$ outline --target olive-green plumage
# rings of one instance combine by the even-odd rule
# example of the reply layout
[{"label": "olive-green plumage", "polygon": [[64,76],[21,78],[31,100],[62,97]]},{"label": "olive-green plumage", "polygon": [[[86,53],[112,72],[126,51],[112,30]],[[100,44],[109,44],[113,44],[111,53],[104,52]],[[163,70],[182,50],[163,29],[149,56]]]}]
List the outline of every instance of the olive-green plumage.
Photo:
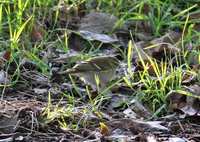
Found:
[{"label": "olive-green plumage", "polygon": [[[93,89],[97,89],[98,88],[102,89],[106,87],[107,83],[112,80],[115,76],[115,72],[118,65],[119,65],[119,61],[116,57],[110,56],[98,56],[100,57],[95,57],[77,64],[71,69],[68,70],[61,73],[65,73],[78,76],[79,77],[86,83],[87,83],[92,86]],[[99,86],[97,86],[97,77],[99,81]]]}]

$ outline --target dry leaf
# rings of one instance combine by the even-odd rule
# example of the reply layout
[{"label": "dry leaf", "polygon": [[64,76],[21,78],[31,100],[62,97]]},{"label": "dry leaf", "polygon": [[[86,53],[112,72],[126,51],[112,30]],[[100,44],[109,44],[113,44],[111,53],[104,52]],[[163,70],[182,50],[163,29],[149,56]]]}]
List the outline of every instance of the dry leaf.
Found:
[{"label": "dry leaf", "polygon": [[[185,90],[187,91],[170,91],[167,96],[168,96],[167,98],[169,101],[169,109],[173,111],[178,110],[182,111],[185,114],[191,116],[198,114],[200,110],[200,87],[197,85],[192,85],[194,86],[184,87],[186,88]],[[191,93],[190,95],[188,94]]]},{"label": "dry leaf", "polygon": [[168,55],[177,53],[181,50],[178,48],[177,48],[175,44],[178,42],[181,37],[181,33],[176,32],[172,31],[168,32],[170,33],[167,33],[161,37],[159,38],[153,39],[155,40],[150,41],[149,46],[156,46],[151,48],[150,48],[145,52],[149,53],[147,54],[157,59],[159,59],[163,58],[162,55],[166,56],[165,55],[169,56]]},{"label": "dry leaf", "polygon": [[135,55],[134,54],[135,58],[139,59],[138,58],[138,53],[142,54],[141,55],[142,59],[147,60],[148,60],[147,55],[156,59],[160,59],[165,58],[166,54],[168,57],[168,55],[177,53],[181,50],[174,45],[180,40],[181,34],[176,32],[170,31],[172,32],[167,33],[163,36],[159,38],[157,38],[149,42],[145,42],[143,41],[135,43],[135,47],[137,47],[137,51],[139,52]]},{"label": "dry leaf", "polygon": [[99,33],[100,34],[104,33],[108,33],[112,31],[114,26],[118,19],[115,16],[104,13],[94,12],[92,12],[90,13],[83,18],[82,18],[79,30],[88,31],[95,33]]},{"label": "dry leaf", "polygon": [[113,43],[118,41],[118,39],[112,37],[105,34],[100,34],[88,31],[80,30],[82,31],[79,31],[81,36],[85,39],[89,40],[90,41],[99,41],[103,43]]}]

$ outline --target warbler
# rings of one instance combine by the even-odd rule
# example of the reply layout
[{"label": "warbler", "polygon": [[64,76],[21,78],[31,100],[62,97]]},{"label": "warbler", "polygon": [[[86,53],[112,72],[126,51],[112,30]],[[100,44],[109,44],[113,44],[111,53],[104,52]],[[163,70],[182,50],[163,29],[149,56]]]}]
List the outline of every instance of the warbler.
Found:
[{"label": "warbler", "polygon": [[92,89],[97,90],[99,87],[99,90],[105,89],[106,86],[108,82],[112,80],[115,76],[116,72],[116,68],[118,67],[120,62],[119,61],[116,57],[112,56],[97,56],[99,57],[94,57],[88,60],[78,63],[71,69],[65,70],[67,71],[60,72],[60,74],[69,74],[77,76],[81,78],[85,83],[89,84],[92,88]]}]

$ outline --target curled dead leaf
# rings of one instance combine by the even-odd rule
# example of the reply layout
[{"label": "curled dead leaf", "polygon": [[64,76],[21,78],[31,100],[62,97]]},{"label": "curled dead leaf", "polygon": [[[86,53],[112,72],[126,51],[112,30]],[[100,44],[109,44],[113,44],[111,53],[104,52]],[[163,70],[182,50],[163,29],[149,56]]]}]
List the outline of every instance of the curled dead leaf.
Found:
[{"label": "curled dead leaf", "polygon": [[184,90],[170,91],[167,96],[167,100],[169,101],[169,108],[171,111],[175,111],[178,110],[182,112],[187,115],[191,116],[195,115],[199,115],[200,107],[200,87],[197,85],[192,85],[194,86],[185,87],[186,89]]},{"label": "curled dead leaf", "polygon": [[136,52],[133,57],[137,59],[139,58],[139,53],[140,55],[144,61],[147,60],[148,60],[148,56],[157,59],[161,60],[160,59],[164,58],[169,55],[172,54],[178,53],[181,50],[174,45],[178,42],[181,36],[181,34],[176,32],[170,31],[172,32],[167,33],[161,37],[159,38],[153,39],[153,40],[149,42],[145,42],[143,41],[135,43],[136,51]]},{"label": "curled dead leaf", "polygon": [[147,48],[147,53],[151,56],[157,59],[161,59],[163,58],[162,55],[166,56],[166,55],[178,53],[180,50],[176,45],[176,44],[179,40],[181,37],[181,33],[176,32],[172,31],[168,32],[170,33],[167,33],[161,37],[159,38],[153,39],[155,40],[150,41],[149,46]]}]

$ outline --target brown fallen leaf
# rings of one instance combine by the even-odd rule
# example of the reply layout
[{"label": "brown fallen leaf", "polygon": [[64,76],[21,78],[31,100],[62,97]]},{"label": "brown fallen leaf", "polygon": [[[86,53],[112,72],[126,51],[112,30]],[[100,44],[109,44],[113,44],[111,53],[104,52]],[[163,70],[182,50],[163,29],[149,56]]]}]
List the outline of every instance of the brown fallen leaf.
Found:
[{"label": "brown fallen leaf", "polygon": [[186,96],[182,95],[181,95],[175,91],[174,90],[170,91],[167,95],[167,99],[165,99],[169,102],[168,105],[169,111],[174,111],[185,106],[186,104]]},{"label": "brown fallen leaf", "polygon": [[184,90],[170,91],[167,96],[167,100],[169,101],[169,110],[174,111],[178,110],[182,112],[187,115],[191,116],[195,115],[199,115],[200,109],[200,86],[196,85],[191,85],[193,86],[186,87],[186,85]]},{"label": "brown fallen leaf", "polygon": [[161,59],[165,57],[166,55],[178,53],[180,50],[176,45],[178,41],[179,41],[181,37],[181,33],[176,32],[172,31],[171,31],[167,33],[166,34],[159,38],[157,38],[149,42],[149,46],[147,47],[147,51],[145,52],[149,53],[147,54],[157,59]]},{"label": "brown fallen leaf", "polygon": [[148,60],[148,57],[146,56],[152,57],[159,60],[163,58],[167,55],[170,54],[174,54],[179,52],[181,50],[174,45],[178,42],[181,36],[181,34],[176,32],[170,31],[171,32],[167,33],[161,37],[159,38],[157,38],[147,42],[142,41],[138,42],[136,42],[134,47],[136,47],[136,51],[138,52],[134,53],[133,57],[138,59],[139,57],[138,55],[140,54],[143,60]]},{"label": "brown fallen leaf", "polygon": [[82,18],[79,30],[88,31],[101,34],[104,33],[108,33],[112,31],[114,26],[118,19],[114,15],[110,15],[105,13],[96,12],[92,12],[90,13],[83,18]]}]

